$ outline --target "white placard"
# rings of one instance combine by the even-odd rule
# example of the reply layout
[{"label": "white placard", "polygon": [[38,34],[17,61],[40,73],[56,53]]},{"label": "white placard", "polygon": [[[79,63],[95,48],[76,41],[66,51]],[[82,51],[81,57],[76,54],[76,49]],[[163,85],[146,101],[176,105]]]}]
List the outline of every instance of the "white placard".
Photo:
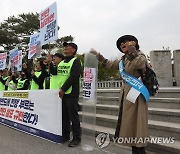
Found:
[{"label": "white placard", "polygon": [[40,33],[37,33],[32,35],[31,34],[30,39],[29,46],[28,59],[31,59],[40,57],[41,53],[41,44],[40,37]]},{"label": "white placard", "polygon": [[22,51],[20,51],[16,48],[12,50],[9,52],[9,70],[10,68],[12,72],[19,71],[23,70],[22,69]]},{"label": "white placard", "polygon": [[54,3],[40,13],[40,31],[41,41],[41,45],[43,45],[53,41],[57,40],[58,36],[58,30],[57,13],[57,7],[56,2]]},{"label": "white placard", "polygon": [[6,54],[6,52],[4,53],[0,53],[0,70],[1,70],[5,69],[6,65],[7,52]]}]

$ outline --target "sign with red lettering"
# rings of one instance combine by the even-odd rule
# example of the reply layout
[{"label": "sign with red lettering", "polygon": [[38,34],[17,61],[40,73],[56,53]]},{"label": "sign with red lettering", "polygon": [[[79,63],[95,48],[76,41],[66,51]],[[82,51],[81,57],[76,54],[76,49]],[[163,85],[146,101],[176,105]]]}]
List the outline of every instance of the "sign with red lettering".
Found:
[{"label": "sign with red lettering", "polygon": [[58,32],[57,15],[57,7],[56,2],[54,3],[50,6],[44,10],[40,13],[40,29],[41,41],[41,45],[43,45],[53,41],[57,40],[58,36]]},{"label": "sign with red lettering", "polygon": [[22,69],[22,51],[20,51],[16,48],[14,49],[9,52],[9,69],[13,72],[17,71],[21,71]]},{"label": "sign with red lettering", "polygon": [[40,34],[38,33],[31,35],[30,38],[29,46],[28,59],[32,59],[35,58],[40,57],[41,53],[41,47]]},{"label": "sign with red lettering", "polygon": [[6,54],[6,52],[4,53],[0,53],[0,70],[1,70],[5,69],[6,65],[7,52]]},{"label": "sign with red lettering", "polygon": [[95,97],[96,83],[96,81],[95,83],[96,79],[96,69],[94,68],[89,68],[85,67],[84,69],[83,76],[83,98],[92,99],[96,98]]}]

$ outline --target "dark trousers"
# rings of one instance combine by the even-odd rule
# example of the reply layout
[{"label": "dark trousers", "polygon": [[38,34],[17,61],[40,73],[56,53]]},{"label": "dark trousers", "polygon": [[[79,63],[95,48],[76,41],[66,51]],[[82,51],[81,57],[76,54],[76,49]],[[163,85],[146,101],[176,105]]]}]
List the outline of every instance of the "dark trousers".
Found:
[{"label": "dark trousers", "polygon": [[62,101],[62,131],[63,138],[69,138],[70,136],[70,122],[72,122],[72,126],[73,138],[76,139],[81,139],[81,133],[80,122],[78,112],[78,100],[80,99],[76,98],[63,98]]}]

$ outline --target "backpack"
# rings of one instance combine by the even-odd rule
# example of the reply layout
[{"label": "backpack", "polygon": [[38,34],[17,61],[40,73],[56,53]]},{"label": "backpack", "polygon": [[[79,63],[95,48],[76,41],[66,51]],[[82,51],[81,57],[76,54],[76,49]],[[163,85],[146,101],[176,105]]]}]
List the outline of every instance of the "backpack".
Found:
[{"label": "backpack", "polygon": [[156,96],[157,92],[158,94],[159,85],[155,72],[150,68],[146,65],[146,72],[144,73],[142,73],[142,70],[138,70],[141,76],[142,81],[144,85],[145,85],[149,92],[150,96]]}]

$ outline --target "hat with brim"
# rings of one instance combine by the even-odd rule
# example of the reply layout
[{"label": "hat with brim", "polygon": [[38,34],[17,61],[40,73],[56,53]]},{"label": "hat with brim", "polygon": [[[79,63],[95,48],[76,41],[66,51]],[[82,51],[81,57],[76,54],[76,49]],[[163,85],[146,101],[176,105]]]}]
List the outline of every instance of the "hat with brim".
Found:
[{"label": "hat with brim", "polygon": [[78,47],[75,43],[70,43],[64,42],[63,45],[64,47],[69,46],[73,47],[75,49],[75,53],[77,51]]},{"label": "hat with brim", "polygon": [[116,42],[116,45],[118,49],[122,52],[123,52],[120,47],[121,43],[125,42],[126,41],[135,41],[136,42],[136,46],[135,46],[137,51],[138,49],[139,51],[139,46],[137,38],[132,35],[124,35],[119,38],[118,39]]}]

